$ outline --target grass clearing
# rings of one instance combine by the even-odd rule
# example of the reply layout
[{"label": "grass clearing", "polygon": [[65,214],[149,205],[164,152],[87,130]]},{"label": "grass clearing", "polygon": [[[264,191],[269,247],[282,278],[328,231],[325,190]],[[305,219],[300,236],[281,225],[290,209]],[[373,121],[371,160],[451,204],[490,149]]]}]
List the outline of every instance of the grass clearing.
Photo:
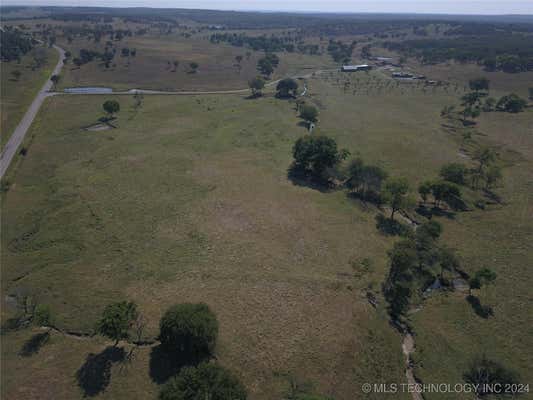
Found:
[{"label": "grass clearing", "polygon": [[[15,128],[26,112],[29,106],[38,92],[49,77],[58,60],[57,51],[51,48],[37,47],[21,58],[21,63],[14,62],[3,62],[0,69],[1,83],[1,100],[0,104],[1,124],[1,129],[0,142],[2,148],[6,144]],[[33,69],[34,62],[33,57],[37,52],[41,52],[46,60],[45,64],[39,68]],[[12,75],[12,71],[19,71],[21,74],[18,80]]]}]

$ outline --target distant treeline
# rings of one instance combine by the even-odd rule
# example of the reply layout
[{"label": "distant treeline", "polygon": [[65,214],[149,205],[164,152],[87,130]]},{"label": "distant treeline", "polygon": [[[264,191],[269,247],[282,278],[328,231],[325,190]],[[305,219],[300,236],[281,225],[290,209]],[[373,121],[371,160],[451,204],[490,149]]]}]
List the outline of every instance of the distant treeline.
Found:
[{"label": "distant treeline", "polygon": [[0,31],[0,57],[2,61],[8,61],[17,60],[33,48],[34,41],[30,37],[16,29],[15,30],[7,26],[5,30]]},{"label": "distant treeline", "polygon": [[446,39],[427,39],[409,40],[401,42],[384,42],[385,47],[419,59],[422,63],[433,64],[453,60],[461,62],[475,62],[483,66],[488,70],[500,70],[512,73],[533,70],[533,36],[518,34],[496,34],[491,36],[450,38]]},{"label": "distant treeline", "polygon": [[247,46],[256,51],[262,50],[266,52],[272,52],[287,51],[292,52],[296,49],[293,43],[292,44],[293,39],[289,37],[265,36],[267,35],[259,36],[249,36],[244,34],[228,33],[217,33],[211,35],[210,40],[213,43],[225,42],[238,47],[243,47]]}]

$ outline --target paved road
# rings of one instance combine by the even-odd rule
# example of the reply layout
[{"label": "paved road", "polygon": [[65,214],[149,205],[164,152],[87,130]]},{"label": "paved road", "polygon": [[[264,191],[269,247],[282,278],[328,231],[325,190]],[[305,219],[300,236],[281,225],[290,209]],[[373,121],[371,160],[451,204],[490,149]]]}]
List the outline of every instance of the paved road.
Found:
[{"label": "paved road", "polygon": [[[21,145],[28,130],[31,125],[45,98],[52,94],[49,92],[53,84],[49,78],[40,90],[22,119],[12,134],[9,140],[2,151],[0,158],[0,180],[4,175],[19,147]],[[65,51],[61,48],[57,46],[53,46],[59,53],[59,60],[52,73],[52,75],[59,75],[62,68],[65,55]]]}]

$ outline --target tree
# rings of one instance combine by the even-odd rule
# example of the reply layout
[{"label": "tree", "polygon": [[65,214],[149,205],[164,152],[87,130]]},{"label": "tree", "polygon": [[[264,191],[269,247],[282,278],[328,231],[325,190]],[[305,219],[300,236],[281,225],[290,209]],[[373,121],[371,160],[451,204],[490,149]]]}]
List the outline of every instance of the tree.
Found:
[{"label": "tree", "polygon": [[504,388],[509,386],[518,384],[521,381],[519,375],[513,371],[506,369],[504,366],[497,362],[489,359],[484,355],[482,357],[474,360],[471,364],[468,371],[463,376],[464,380],[475,388],[476,394],[480,397],[491,394],[493,388]]},{"label": "tree", "polygon": [[110,118],[111,118],[117,113],[120,111],[120,104],[115,100],[108,100],[103,103],[103,108]]},{"label": "tree", "polygon": [[252,92],[252,96],[255,97],[260,97],[262,94],[262,90],[265,86],[265,81],[262,77],[258,76],[249,81],[248,84]]},{"label": "tree", "polygon": [[317,121],[318,113],[318,111],[314,106],[310,105],[303,105],[300,110],[300,117],[309,124],[314,123]]},{"label": "tree", "polygon": [[37,306],[36,304],[33,314],[33,323],[38,326],[49,326],[52,322],[52,314],[50,308],[46,305],[38,304]]},{"label": "tree", "polygon": [[358,158],[351,161],[347,169],[347,176],[346,185],[349,189],[358,191],[360,195],[364,195],[366,198],[371,193],[379,194],[383,182],[387,177],[387,172],[378,166],[372,165],[365,165],[362,159]]},{"label": "tree", "polygon": [[477,92],[482,91],[488,91],[490,82],[487,78],[483,77],[481,78],[473,79],[469,81],[469,85],[470,89]]},{"label": "tree", "polygon": [[173,63],[174,68],[174,72],[176,72],[179,65],[179,61],[178,60],[174,60]]},{"label": "tree", "polygon": [[264,57],[260,59],[259,58],[257,65],[257,70],[266,77],[269,77],[273,72],[274,71],[274,67],[272,63],[268,58]]},{"label": "tree", "polygon": [[246,400],[247,396],[246,390],[240,382],[231,372],[216,364],[203,362],[196,367],[185,367],[180,370],[179,374],[169,380],[162,388],[159,395],[159,400]]},{"label": "tree", "polygon": [[428,196],[431,194],[432,182],[428,181],[424,181],[426,182],[421,183],[418,188],[418,191],[424,203],[426,203],[428,199]]},{"label": "tree", "polygon": [[132,302],[122,301],[123,302],[112,303],[105,308],[101,318],[97,325],[97,329],[98,333],[111,339],[115,340],[114,346],[116,346],[121,339],[127,339],[129,336],[129,331],[138,315],[136,304]]},{"label": "tree", "polygon": [[435,200],[435,206],[439,207],[441,201],[445,201],[448,203],[452,203],[456,199],[461,199],[461,192],[459,188],[456,184],[450,182],[444,181],[438,181],[432,183],[431,187],[431,191],[433,196]]},{"label": "tree", "polygon": [[444,180],[455,183],[460,185],[464,185],[466,180],[466,176],[468,171],[465,165],[460,163],[448,163],[442,167],[440,171],[440,175]]},{"label": "tree", "polygon": [[485,103],[483,104],[482,109],[485,112],[491,112],[495,110],[496,100],[496,99],[492,97],[489,97],[485,99]]},{"label": "tree", "polygon": [[60,76],[55,74],[53,75],[52,75],[50,79],[53,84],[54,88],[55,90],[55,88],[59,82],[60,80]]},{"label": "tree", "polygon": [[409,186],[408,181],[404,178],[391,178],[385,183],[384,192],[383,196],[385,200],[391,207],[391,212],[390,219],[393,220],[395,212],[400,210],[406,207],[408,203],[407,196],[409,192]]},{"label": "tree", "polygon": [[533,87],[530,87],[528,90],[529,96],[528,96],[530,100],[533,100]]},{"label": "tree", "polygon": [[162,345],[169,351],[175,354],[175,356],[197,362],[204,358],[213,354],[218,336],[218,322],[215,315],[205,303],[185,303],[172,306],[165,313],[160,321],[160,333],[159,337]]},{"label": "tree", "polygon": [[472,289],[480,289],[484,285],[490,284],[494,282],[497,278],[497,274],[488,268],[484,268],[477,271],[474,276],[470,278],[469,282],[470,294]]},{"label": "tree", "polygon": [[286,79],[283,79],[278,83],[276,88],[278,97],[282,98],[291,97],[289,96],[295,97],[298,89],[298,84],[294,79],[288,78],[284,78]]},{"label": "tree", "polygon": [[191,70],[190,72],[192,73],[196,73],[199,67],[199,64],[195,62],[191,62],[190,64],[189,62],[189,66]]},{"label": "tree", "polygon": [[440,248],[439,262],[441,269],[440,274],[440,278],[443,279],[444,271],[452,272],[457,270],[460,266],[460,262],[455,253],[452,249],[445,247]]},{"label": "tree", "polygon": [[337,145],[334,139],[325,136],[305,135],[297,140],[293,147],[293,155],[296,165],[318,177],[328,168],[332,168],[347,157],[349,153],[345,150],[338,150]]},{"label": "tree", "polygon": [[478,161],[478,172],[480,173],[489,165],[493,163],[496,159],[496,153],[491,149],[487,147],[480,147],[474,152],[473,156],[473,160]]},{"label": "tree", "polygon": [[19,70],[13,70],[11,73],[11,74],[16,81],[18,81],[20,78],[22,74]]},{"label": "tree", "polygon": [[504,111],[512,113],[517,113],[522,111],[527,105],[527,101],[521,98],[517,94],[512,93],[512,94],[504,96],[497,102],[496,107],[497,111]]},{"label": "tree", "polygon": [[494,187],[502,178],[502,170],[500,166],[498,165],[493,164],[488,167],[485,173],[485,181],[486,185],[485,187],[486,189],[490,189]]}]

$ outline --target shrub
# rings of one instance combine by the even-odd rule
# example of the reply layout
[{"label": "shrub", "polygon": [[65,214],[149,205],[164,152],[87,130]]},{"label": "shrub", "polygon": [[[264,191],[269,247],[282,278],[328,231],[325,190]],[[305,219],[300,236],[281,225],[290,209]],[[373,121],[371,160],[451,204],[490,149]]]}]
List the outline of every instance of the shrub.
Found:
[{"label": "shrub", "polygon": [[97,323],[97,331],[102,335],[115,340],[115,346],[118,344],[119,340],[129,338],[129,330],[138,315],[135,303],[123,301],[121,302],[113,303],[105,307],[101,320]]},{"label": "shrub", "polygon": [[186,358],[192,361],[198,361],[205,357],[210,356],[214,351],[215,346],[218,334],[218,323],[216,317],[206,304],[202,303],[184,303],[170,307],[163,316],[160,322],[160,333],[159,337],[162,344],[169,351],[174,352],[177,356]]},{"label": "shrub", "polygon": [[186,367],[181,370],[180,373],[164,385],[159,395],[159,400],[203,400],[207,399],[216,400],[246,400],[247,396],[245,388],[235,376],[227,370],[222,367],[215,364],[202,363],[196,367]]},{"label": "shrub", "polygon": [[465,184],[467,172],[466,166],[460,163],[450,163],[443,166],[440,171],[440,175],[444,180],[455,183],[461,185]]}]

